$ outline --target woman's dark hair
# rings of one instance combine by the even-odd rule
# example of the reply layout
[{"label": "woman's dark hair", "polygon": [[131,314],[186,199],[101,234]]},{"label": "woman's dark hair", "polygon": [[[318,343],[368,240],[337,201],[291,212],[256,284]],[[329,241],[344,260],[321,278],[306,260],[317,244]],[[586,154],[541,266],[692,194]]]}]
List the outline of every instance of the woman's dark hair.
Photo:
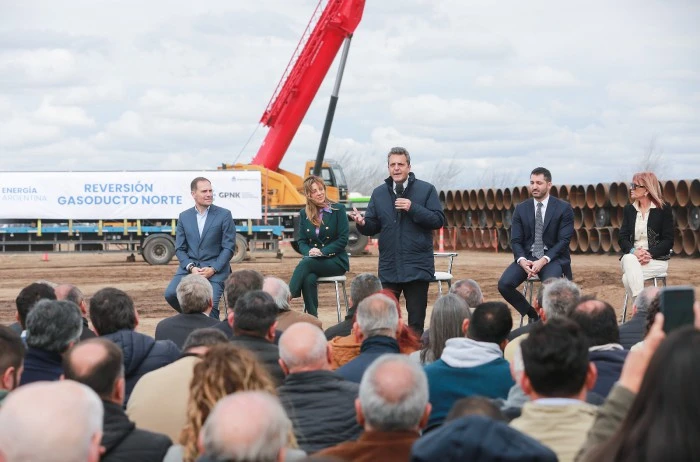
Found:
[{"label": "woman's dark hair", "polygon": [[599,462],[615,461],[620,462],[655,461],[665,460],[672,461],[683,461],[700,460],[700,421],[700,400],[698,396],[698,387],[700,380],[700,331],[688,326],[672,333],[661,344],[651,360],[638,393],[630,409],[617,432],[607,441],[590,450],[584,460]]}]

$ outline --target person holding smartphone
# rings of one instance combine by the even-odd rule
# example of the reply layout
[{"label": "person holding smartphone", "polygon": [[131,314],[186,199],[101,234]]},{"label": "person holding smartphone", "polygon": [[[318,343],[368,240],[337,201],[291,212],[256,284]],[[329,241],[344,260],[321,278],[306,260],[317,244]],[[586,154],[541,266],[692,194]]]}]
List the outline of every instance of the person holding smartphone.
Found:
[{"label": "person holding smartphone", "polygon": [[346,209],[342,204],[330,202],[326,195],[325,184],[322,178],[312,175],[304,179],[303,188],[307,202],[305,207],[300,212],[300,229],[297,241],[299,250],[303,257],[293,272],[289,285],[292,298],[303,296],[306,311],[312,315],[318,317],[318,300],[317,281],[318,277],[340,276],[349,271],[349,259],[345,248],[348,242],[349,227]]},{"label": "person holding smartphone", "polygon": [[635,174],[629,188],[631,203],[625,206],[623,213],[623,220],[619,235],[619,243],[623,254],[620,260],[623,273],[622,280],[626,292],[634,298],[644,289],[644,280],[667,272],[670,253],[673,246],[673,217],[670,205],[664,202],[661,187],[656,175],[652,172],[641,172]]}]

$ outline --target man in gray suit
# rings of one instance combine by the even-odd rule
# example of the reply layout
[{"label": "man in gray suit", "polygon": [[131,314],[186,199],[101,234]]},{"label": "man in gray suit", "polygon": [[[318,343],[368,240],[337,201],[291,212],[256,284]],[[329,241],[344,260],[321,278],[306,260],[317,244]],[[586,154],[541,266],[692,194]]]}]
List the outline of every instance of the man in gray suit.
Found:
[{"label": "man in gray suit", "polygon": [[207,278],[213,287],[213,307],[209,316],[219,319],[218,304],[224,289],[224,283],[231,272],[230,263],[235,247],[235,227],[230,211],[212,204],[213,194],[211,183],[207,178],[198,177],[191,181],[191,193],[196,205],[181,213],[179,217],[176,232],[176,255],[179,261],[178,270],[165,291],[165,297],[169,304],[178,312],[182,311],[178,302],[176,290],[181,278],[188,274],[198,274]]}]

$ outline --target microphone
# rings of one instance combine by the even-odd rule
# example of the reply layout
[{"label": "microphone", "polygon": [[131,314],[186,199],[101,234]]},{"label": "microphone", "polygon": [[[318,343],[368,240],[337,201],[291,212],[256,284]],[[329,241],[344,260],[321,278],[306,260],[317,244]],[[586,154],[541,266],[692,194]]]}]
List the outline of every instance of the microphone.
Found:
[{"label": "microphone", "polygon": [[403,183],[397,183],[396,186],[396,193],[397,197],[402,197],[404,192],[404,187]]}]

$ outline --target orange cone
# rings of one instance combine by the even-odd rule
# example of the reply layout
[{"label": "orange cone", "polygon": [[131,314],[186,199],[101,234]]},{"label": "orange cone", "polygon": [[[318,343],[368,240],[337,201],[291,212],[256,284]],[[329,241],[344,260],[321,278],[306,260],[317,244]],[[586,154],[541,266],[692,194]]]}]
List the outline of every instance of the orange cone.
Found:
[{"label": "orange cone", "polygon": [[45,261],[48,262],[49,260],[49,258],[48,253],[44,253],[42,257],[41,261]]}]

